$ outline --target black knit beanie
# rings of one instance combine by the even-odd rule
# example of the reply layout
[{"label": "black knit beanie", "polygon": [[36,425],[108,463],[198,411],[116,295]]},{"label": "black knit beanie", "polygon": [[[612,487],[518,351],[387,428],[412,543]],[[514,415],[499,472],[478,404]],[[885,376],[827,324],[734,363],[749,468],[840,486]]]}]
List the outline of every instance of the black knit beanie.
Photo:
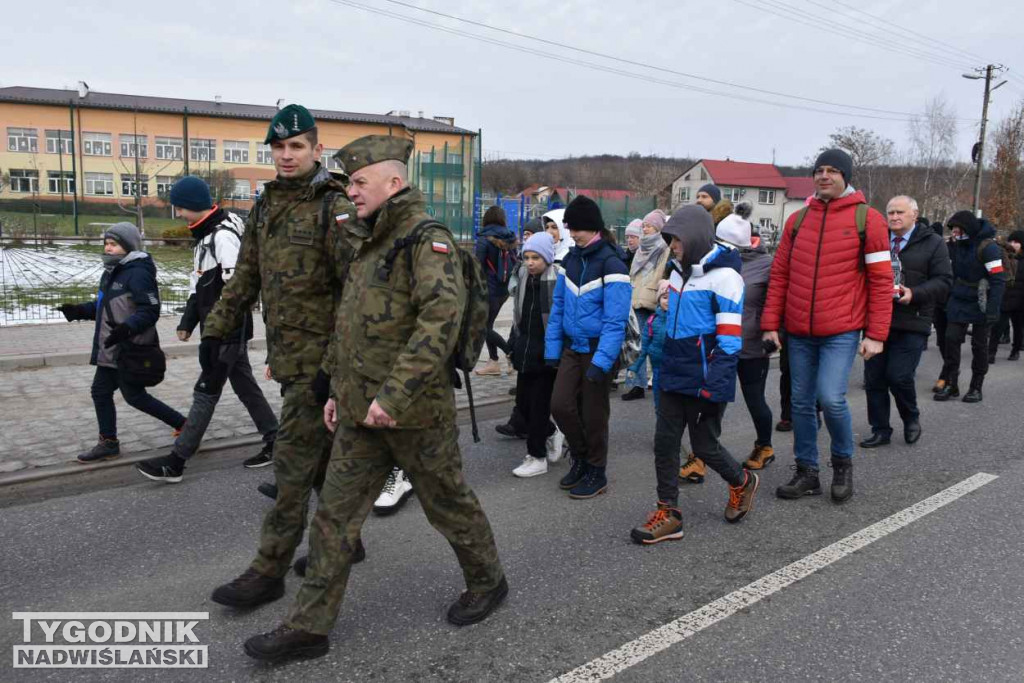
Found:
[{"label": "black knit beanie", "polygon": [[981,228],[979,223],[973,212],[969,210],[962,210],[953,214],[946,223],[949,228],[958,227],[962,229],[967,235],[972,237],[979,232]]},{"label": "black knit beanie", "polygon": [[1007,242],[1014,241],[1024,245],[1024,230],[1019,229],[1010,233],[1007,239]]},{"label": "black knit beanie", "polygon": [[840,170],[847,185],[851,183],[853,168],[853,161],[849,154],[839,148],[834,148],[823,151],[816,160],[812,169],[812,176],[814,171],[823,166],[827,165]]},{"label": "black knit beanie", "polygon": [[598,233],[606,226],[599,207],[593,200],[586,196],[580,195],[573,199],[565,209],[563,220],[565,227],[570,230],[581,230]]}]

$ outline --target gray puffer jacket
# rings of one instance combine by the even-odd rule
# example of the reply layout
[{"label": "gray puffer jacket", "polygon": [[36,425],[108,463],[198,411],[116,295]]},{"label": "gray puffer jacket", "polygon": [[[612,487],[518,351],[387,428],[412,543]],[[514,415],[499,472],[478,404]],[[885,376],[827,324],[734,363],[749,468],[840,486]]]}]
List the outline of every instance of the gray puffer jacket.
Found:
[{"label": "gray puffer jacket", "polygon": [[84,315],[96,321],[90,363],[97,366],[117,368],[118,346],[104,348],[104,342],[115,327],[124,322],[130,327],[133,334],[129,341],[135,344],[148,346],[160,345],[155,326],[159,318],[161,308],[154,261],[147,252],[133,251],[124,257],[112,271],[103,274],[96,300],[88,304]]},{"label": "gray puffer jacket", "polygon": [[742,347],[739,355],[741,359],[755,359],[765,357],[762,342],[761,318],[767,294],[769,277],[774,258],[762,246],[754,248],[739,248],[742,265],[741,273],[745,286],[742,319]]}]

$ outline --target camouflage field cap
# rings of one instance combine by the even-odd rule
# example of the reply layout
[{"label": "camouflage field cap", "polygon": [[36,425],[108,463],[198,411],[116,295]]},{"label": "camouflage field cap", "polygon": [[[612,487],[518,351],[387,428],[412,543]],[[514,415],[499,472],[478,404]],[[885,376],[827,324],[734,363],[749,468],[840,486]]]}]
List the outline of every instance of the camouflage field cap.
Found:
[{"label": "camouflage field cap", "polygon": [[391,160],[407,163],[413,149],[412,141],[404,138],[382,135],[369,135],[358,139],[350,143],[335,153],[334,158],[341,166],[345,173],[350,175],[367,166],[384,161]]},{"label": "camouflage field cap", "polygon": [[268,129],[264,144],[268,144],[275,140],[284,140],[302,134],[316,127],[315,119],[303,105],[289,104],[280,110],[273,118]]}]

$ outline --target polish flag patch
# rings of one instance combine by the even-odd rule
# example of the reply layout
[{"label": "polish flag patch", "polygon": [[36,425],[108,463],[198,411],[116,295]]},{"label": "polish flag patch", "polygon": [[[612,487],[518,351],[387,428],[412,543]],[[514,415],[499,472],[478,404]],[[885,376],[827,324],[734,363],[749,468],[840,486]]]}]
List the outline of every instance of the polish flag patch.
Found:
[{"label": "polish flag patch", "polygon": [[340,225],[349,219],[349,214],[345,213],[346,214],[339,214],[335,216],[336,225]]},{"label": "polish flag patch", "polygon": [[448,254],[449,252],[449,248],[447,244],[443,242],[438,242],[434,241],[436,242],[432,242],[432,249],[435,253]]},{"label": "polish flag patch", "polygon": [[985,263],[986,268],[990,274],[1002,273],[1004,269],[1003,269],[1001,260],[996,260]]}]

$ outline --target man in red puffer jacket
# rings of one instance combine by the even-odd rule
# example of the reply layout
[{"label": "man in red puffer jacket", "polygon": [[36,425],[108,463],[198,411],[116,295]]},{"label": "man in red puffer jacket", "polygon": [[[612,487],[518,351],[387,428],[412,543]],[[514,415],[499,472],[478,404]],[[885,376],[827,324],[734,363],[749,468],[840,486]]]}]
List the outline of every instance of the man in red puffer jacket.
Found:
[{"label": "man in red puffer jacket", "polygon": [[866,204],[865,196],[850,185],[853,168],[851,156],[836,148],[820,153],[813,170],[815,195],[806,207],[788,219],[774,260],[761,324],[765,340],[781,346],[777,330],[785,326],[792,381],[792,403],[796,473],[791,481],[777,489],[777,496],[788,500],[821,493],[818,471],[816,401],[822,408],[831,440],[831,462],[834,472],[830,497],[839,504],[853,495],[852,468],[853,443],[852,420],[845,396],[852,363],[858,351],[866,360],[881,352],[889,333],[892,310],[893,279],[886,219]]}]

